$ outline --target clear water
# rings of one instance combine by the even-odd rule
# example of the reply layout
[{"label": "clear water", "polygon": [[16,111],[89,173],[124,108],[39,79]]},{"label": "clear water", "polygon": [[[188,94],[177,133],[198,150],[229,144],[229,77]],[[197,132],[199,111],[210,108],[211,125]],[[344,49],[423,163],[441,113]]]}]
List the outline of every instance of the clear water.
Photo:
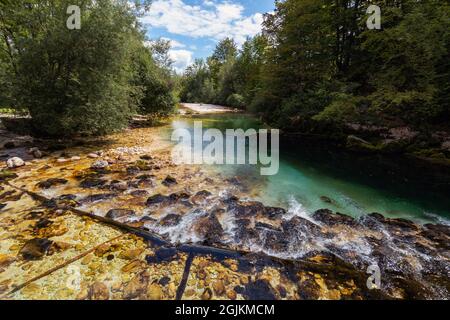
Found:
[{"label": "clear water", "polygon": [[[273,176],[261,176],[259,167],[247,165],[214,165],[215,169],[224,175],[230,177],[237,177],[241,181],[246,181],[255,188],[249,194],[249,198],[260,201],[267,205],[284,207],[302,211],[306,214],[310,214],[317,210],[326,208],[356,217],[370,213],[377,212],[389,217],[410,219],[422,223],[428,222],[450,224],[450,208],[444,203],[430,199],[429,195],[423,193],[423,197],[410,196],[396,192],[396,187],[385,188],[373,185],[369,176],[365,182],[354,177],[353,172],[336,173],[329,169],[329,162],[326,170],[320,160],[313,160],[303,156],[309,152],[303,148],[300,152],[290,147],[283,149],[283,144],[280,150],[280,166],[278,174]],[[173,129],[182,128],[193,130],[194,121],[202,121],[203,129],[216,128],[221,130],[241,128],[245,130],[251,128],[261,128],[261,123],[252,116],[241,114],[215,114],[175,118],[169,126],[164,127],[165,138],[169,140]],[[375,178],[380,182],[383,178],[379,176]],[[409,185],[410,190],[415,186]]]}]

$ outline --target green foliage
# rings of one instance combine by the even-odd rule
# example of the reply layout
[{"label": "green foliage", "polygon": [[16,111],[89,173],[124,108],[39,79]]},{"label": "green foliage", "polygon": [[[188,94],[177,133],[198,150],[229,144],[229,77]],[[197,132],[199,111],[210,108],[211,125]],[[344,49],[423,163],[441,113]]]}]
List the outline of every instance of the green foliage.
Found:
[{"label": "green foliage", "polygon": [[[54,136],[68,136],[76,134],[91,135],[105,134],[125,127],[130,119],[137,111],[146,112],[160,111],[169,113],[175,102],[171,93],[170,76],[163,67],[156,64],[151,52],[144,47],[144,33],[137,21],[138,8],[132,8],[127,1],[95,0],[70,0],[13,2],[8,0],[1,3],[0,35],[2,51],[0,58],[2,69],[0,73],[0,84],[7,88],[7,94],[2,94],[0,99],[6,101],[8,106],[29,110],[35,130],[42,134]],[[81,30],[70,30],[65,26],[68,16],[66,12],[69,5],[78,5],[81,10]],[[147,6],[149,1],[138,1]]]},{"label": "green foliage", "polygon": [[244,108],[245,106],[245,102],[244,97],[240,95],[235,93],[236,94],[232,94],[227,98],[226,102],[227,106],[233,107],[236,108]]},{"label": "green foliage", "polygon": [[[246,41],[240,50],[236,51],[230,38],[222,41],[199,73],[187,72],[185,79],[195,79],[196,90],[189,90],[191,101],[211,102],[228,105],[235,104],[236,95],[242,97],[245,105],[250,111],[262,114],[269,123],[294,131],[299,120],[330,123],[337,127],[349,122],[354,122],[389,125],[389,121],[419,127],[430,124],[447,124],[450,120],[450,5],[448,1],[428,0],[410,0],[396,1],[374,0],[286,0],[276,2],[276,11],[266,15],[262,34]],[[366,25],[367,16],[366,11],[371,3],[381,6],[382,30],[369,30]],[[202,83],[209,85],[208,95],[202,95]]]}]

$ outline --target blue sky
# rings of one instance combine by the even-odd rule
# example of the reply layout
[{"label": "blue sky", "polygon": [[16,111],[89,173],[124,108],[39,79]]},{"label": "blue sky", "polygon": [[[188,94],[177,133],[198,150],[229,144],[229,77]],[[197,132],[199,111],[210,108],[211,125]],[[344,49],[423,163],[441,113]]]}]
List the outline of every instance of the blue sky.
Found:
[{"label": "blue sky", "polygon": [[172,44],[170,55],[175,62],[175,69],[180,72],[196,58],[202,58],[210,55],[218,41],[228,36],[234,38],[239,44],[243,43],[248,36],[253,36],[261,30],[262,14],[274,10],[274,0],[154,0],[151,9],[141,20],[148,30],[147,34],[150,39],[162,38],[170,39]]}]

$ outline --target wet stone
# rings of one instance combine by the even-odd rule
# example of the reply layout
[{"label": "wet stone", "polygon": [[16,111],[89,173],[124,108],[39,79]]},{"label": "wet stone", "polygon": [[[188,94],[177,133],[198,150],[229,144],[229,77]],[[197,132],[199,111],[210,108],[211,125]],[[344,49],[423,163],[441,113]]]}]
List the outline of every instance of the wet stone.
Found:
[{"label": "wet stone", "polygon": [[185,192],[177,192],[179,193],[174,193],[169,196],[169,199],[173,202],[175,202],[181,200],[185,200],[189,199],[191,195]]},{"label": "wet stone", "polygon": [[87,178],[80,183],[80,187],[85,188],[98,188],[104,186],[107,182],[106,180],[95,178]]},{"label": "wet stone", "polygon": [[92,300],[108,300],[110,295],[108,287],[103,283],[97,281],[91,286],[89,294],[89,299]]},{"label": "wet stone", "polygon": [[168,199],[168,197],[160,194],[156,194],[148,198],[147,202],[146,202],[148,206],[149,206],[162,203],[167,201]]},{"label": "wet stone", "polygon": [[146,262],[150,264],[154,263],[169,262],[177,258],[178,254],[178,251],[174,248],[161,248],[156,251],[154,256],[148,255],[146,257]]},{"label": "wet stone", "polygon": [[212,244],[220,242],[222,236],[224,231],[222,226],[219,221],[216,215],[212,214],[200,219],[195,228],[198,235],[204,238],[205,244]]},{"label": "wet stone", "polygon": [[245,288],[245,290],[243,294],[246,299],[251,300],[276,300],[276,296],[273,289],[269,283],[265,280],[257,280],[257,281],[249,283]]},{"label": "wet stone", "polygon": [[42,189],[50,189],[50,188],[55,186],[67,184],[68,182],[68,180],[59,178],[52,178],[38,183],[37,186]]},{"label": "wet stone", "polygon": [[109,165],[110,164],[106,161],[102,160],[98,160],[93,163],[92,162],[91,169],[97,170],[100,169],[104,169],[108,167]]},{"label": "wet stone", "polygon": [[162,184],[168,187],[173,185],[177,184],[177,180],[171,176],[167,176],[163,181]]},{"label": "wet stone", "polygon": [[161,225],[165,227],[178,225],[182,219],[180,215],[174,214],[169,214],[166,216],[159,222],[160,224]]},{"label": "wet stone", "polygon": [[135,214],[136,213],[132,210],[126,209],[112,209],[107,212],[106,217],[112,219],[116,219],[124,217],[134,216]]},{"label": "wet stone", "polygon": [[99,201],[112,199],[116,197],[118,195],[114,193],[108,193],[106,194],[98,194],[90,195],[80,200],[81,203],[91,203]]},{"label": "wet stone", "polygon": [[45,218],[43,218],[39,220],[35,225],[35,229],[38,229],[45,228],[53,224],[53,221],[49,220]]},{"label": "wet stone", "polygon": [[145,190],[135,190],[130,193],[133,197],[145,197],[149,195],[149,193]]},{"label": "wet stone", "polygon": [[25,244],[21,249],[19,253],[26,260],[36,260],[42,258],[48,251],[53,242],[47,239],[43,239],[37,238],[27,241]]},{"label": "wet stone", "polygon": [[276,207],[265,207],[264,211],[264,215],[271,219],[275,219],[280,218],[287,213],[285,209]]},{"label": "wet stone", "polygon": [[142,160],[144,160],[148,161],[153,160],[153,157],[149,155],[144,155],[140,156],[141,161]]},{"label": "wet stone", "polygon": [[324,209],[316,211],[313,215],[313,218],[316,220],[321,222],[329,226],[340,225],[346,225],[353,226],[357,225],[357,221],[351,217],[343,214],[337,213],[333,213],[332,211],[325,209]]},{"label": "wet stone", "polygon": [[148,285],[149,280],[149,276],[145,271],[136,275],[133,279],[128,282],[124,288],[123,293],[123,298],[126,299],[134,299],[145,293]]},{"label": "wet stone", "polygon": [[169,277],[165,276],[158,281],[158,282],[161,286],[165,286],[168,285],[171,280]]},{"label": "wet stone", "polygon": [[110,189],[113,190],[120,191],[124,191],[128,190],[128,184],[126,182],[114,181],[112,183],[111,181]]}]

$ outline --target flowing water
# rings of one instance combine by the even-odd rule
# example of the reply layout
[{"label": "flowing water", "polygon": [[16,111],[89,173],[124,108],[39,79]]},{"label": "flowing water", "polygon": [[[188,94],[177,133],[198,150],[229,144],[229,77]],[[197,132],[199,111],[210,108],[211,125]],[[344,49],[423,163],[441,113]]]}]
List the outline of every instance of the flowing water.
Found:
[{"label": "flowing water", "polygon": [[[344,170],[340,166],[343,160],[349,162],[353,160],[332,159],[327,156],[312,156],[307,147],[301,147],[282,143],[280,149],[280,166],[278,174],[271,176],[260,176],[260,167],[248,165],[214,165],[212,168],[228,178],[238,177],[239,181],[251,186],[248,192],[250,199],[261,201],[267,205],[284,207],[306,216],[319,209],[326,208],[356,217],[375,212],[394,218],[404,218],[423,223],[429,222],[445,224],[449,224],[450,218],[450,210],[447,203],[434,199],[433,194],[424,193],[419,195],[402,191],[408,189],[413,191],[420,187],[412,184],[396,186],[386,180],[381,176],[365,176],[348,169],[348,163]],[[223,114],[199,115],[188,117],[183,116],[173,120],[169,126],[163,127],[162,134],[168,141],[174,129],[185,128],[193,132],[194,121],[202,121],[203,129],[216,128],[223,132],[227,129],[238,129],[261,128],[262,124],[252,116],[243,114],[227,113]]]}]

